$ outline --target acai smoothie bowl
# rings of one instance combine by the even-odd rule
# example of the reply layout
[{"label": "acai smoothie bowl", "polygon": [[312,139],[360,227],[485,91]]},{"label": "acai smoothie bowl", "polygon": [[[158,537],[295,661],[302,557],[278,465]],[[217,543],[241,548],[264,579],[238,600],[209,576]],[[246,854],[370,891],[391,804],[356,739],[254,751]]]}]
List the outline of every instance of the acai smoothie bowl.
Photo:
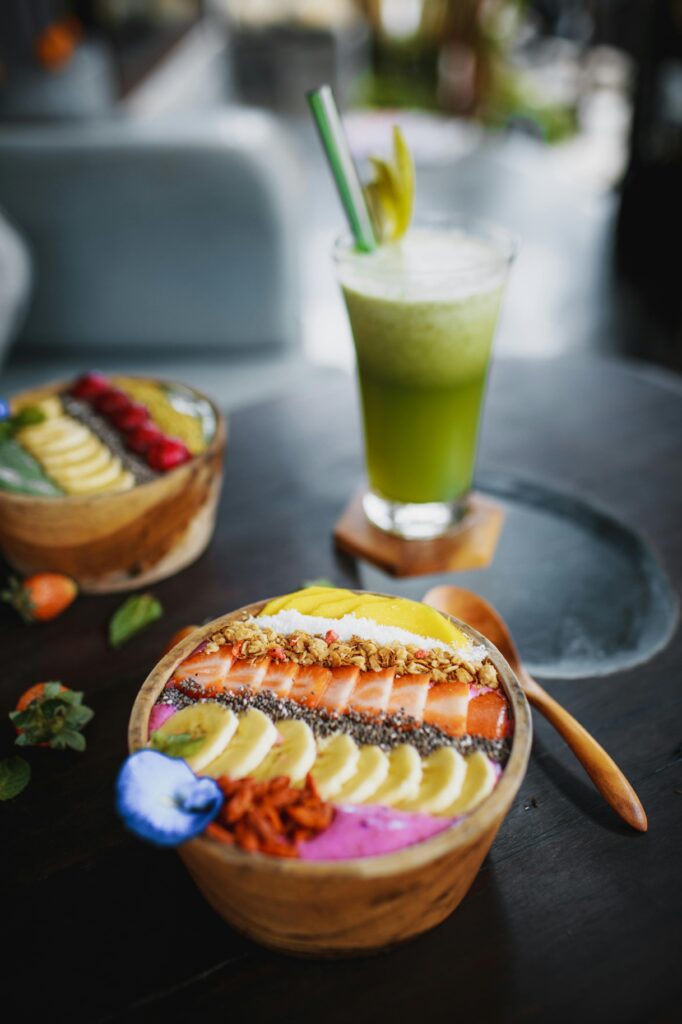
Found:
[{"label": "acai smoothie bowl", "polygon": [[64,573],[76,580],[81,590],[106,592],[129,589],[170,576],[195,560],[211,540],[221,483],[226,431],[225,421],[208,397],[184,384],[149,378],[87,372],[74,379],[53,383],[0,401],[0,550],[14,568],[24,574],[47,570]]},{"label": "acai smoothie bowl", "polygon": [[465,895],[523,779],[530,750],[531,726],[528,706],[518,682],[497,649],[471,628],[417,601],[328,587],[312,587],[234,611],[195,631],[165,656],[141,687],[129,723],[129,755],[117,782],[118,811],[132,832],[160,846],[175,846],[204,896],[229,923],[264,944],[304,955],[346,955],[376,950],[429,929],[450,913]]}]

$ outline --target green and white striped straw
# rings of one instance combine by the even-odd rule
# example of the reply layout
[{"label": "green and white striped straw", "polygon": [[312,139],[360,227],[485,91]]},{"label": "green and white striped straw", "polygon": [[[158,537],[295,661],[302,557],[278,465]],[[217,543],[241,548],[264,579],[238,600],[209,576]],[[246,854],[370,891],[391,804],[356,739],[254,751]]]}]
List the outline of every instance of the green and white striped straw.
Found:
[{"label": "green and white striped straw", "polygon": [[377,248],[377,241],[357,170],[351,153],[331,87],[326,84],[308,92],[307,97],[348,221],[358,249],[365,252],[370,252]]}]

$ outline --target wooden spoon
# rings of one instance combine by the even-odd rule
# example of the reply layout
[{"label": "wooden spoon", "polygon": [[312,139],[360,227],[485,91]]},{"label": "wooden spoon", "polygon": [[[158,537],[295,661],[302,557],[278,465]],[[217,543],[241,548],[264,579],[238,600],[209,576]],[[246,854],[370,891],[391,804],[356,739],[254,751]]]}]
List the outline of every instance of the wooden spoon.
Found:
[{"label": "wooden spoon", "polygon": [[622,819],[638,831],[647,832],[648,823],[645,811],[636,793],[623,773],[607,753],[587,731],[528,674],[523,665],[506,623],[489,603],[473,592],[451,585],[442,585],[431,588],[424,597],[424,602],[463,621],[477,630],[495,645],[509,664],[523,688],[530,703],[547,718],[568,744],[604,798]]}]

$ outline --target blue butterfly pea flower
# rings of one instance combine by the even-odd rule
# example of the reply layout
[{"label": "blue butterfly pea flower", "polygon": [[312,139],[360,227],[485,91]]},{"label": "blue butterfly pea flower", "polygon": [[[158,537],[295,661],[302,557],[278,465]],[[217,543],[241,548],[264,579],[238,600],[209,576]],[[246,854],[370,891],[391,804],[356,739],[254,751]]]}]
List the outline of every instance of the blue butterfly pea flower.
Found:
[{"label": "blue butterfly pea flower", "polygon": [[160,846],[175,846],[202,833],[206,827],[216,816],[225,798],[214,779],[197,777],[183,759],[170,757],[159,752],[145,749],[132,754],[120,769],[116,784],[116,805],[118,813],[129,830],[146,840]]},{"label": "blue butterfly pea flower", "polygon": [[11,414],[10,406],[8,401],[0,397],[0,421],[2,421],[10,418]]}]

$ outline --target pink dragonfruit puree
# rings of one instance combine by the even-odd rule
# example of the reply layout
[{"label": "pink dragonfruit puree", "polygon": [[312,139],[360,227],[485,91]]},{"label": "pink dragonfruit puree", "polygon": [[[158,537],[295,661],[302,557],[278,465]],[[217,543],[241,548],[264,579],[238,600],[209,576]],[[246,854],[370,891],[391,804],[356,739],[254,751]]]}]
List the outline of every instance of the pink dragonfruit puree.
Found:
[{"label": "pink dragonfruit puree", "polygon": [[424,840],[449,828],[457,819],[438,818],[427,814],[396,811],[384,806],[369,806],[339,805],[329,828],[313,839],[303,843],[299,848],[299,857],[308,860],[337,860],[371,856],[391,852]]},{"label": "pink dragonfruit puree", "polygon": [[177,709],[171,705],[161,704],[155,704],[152,709],[149,717],[148,728],[148,736],[158,729],[175,713]]}]

